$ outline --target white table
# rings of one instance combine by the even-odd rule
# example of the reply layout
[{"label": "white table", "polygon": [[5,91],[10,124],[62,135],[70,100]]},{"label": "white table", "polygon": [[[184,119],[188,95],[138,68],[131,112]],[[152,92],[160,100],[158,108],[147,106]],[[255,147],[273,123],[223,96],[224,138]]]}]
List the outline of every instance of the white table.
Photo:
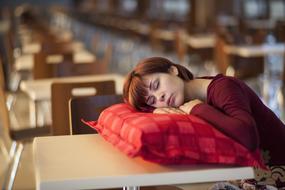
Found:
[{"label": "white table", "polygon": [[20,89],[28,95],[31,100],[35,101],[50,100],[51,96],[51,87],[52,83],[57,82],[87,82],[98,81],[113,80],[115,81],[116,89],[116,93],[118,94],[122,94],[124,79],[125,78],[121,75],[117,74],[111,74],[100,74],[92,75],[76,76],[57,78],[40,79],[34,80],[26,80],[22,81],[20,85]]},{"label": "white table", "polygon": [[[34,65],[34,54],[24,54],[16,58],[15,63],[15,68],[17,71],[21,71],[26,70],[30,71],[33,69]],[[96,56],[90,52],[84,49],[80,49],[82,50],[78,50],[74,51],[73,55],[74,55],[73,59],[74,63],[92,63],[96,61]],[[59,54],[51,54],[53,55],[48,55],[46,58],[46,63],[49,64],[55,64],[59,63],[63,61],[63,55]]]},{"label": "white table", "polygon": [[155,29],[155,34],[156,38],[157,38],[167,41],[173,41],[175,38],[175,32],[173,30],[161,29],[157,29],[156,31]]},{"label": "white table", "polygon": [[216,40],[215,35],[213,34],[197,34],[193,35],[185,34],[185,43],[191,47],[196,49],[209,48],[213,48],[215,46]]},{"label": "white table", "polygon": [[168,185],[210,182],[229,180],[244,179],[255,177],[252,167],[231,167],[219,165],[191,165],[169,166],[157,164],[145,161],[140,158],[130,158],[119,151],[101,137],[95,134],[90,135],[56,136],[35,138],[33,143],[36,179],[36,185],[38,190],[48,190],[59,189],[63,190],[74,189],[98,189],[124,187],[132,187],[129,189],[138,189],[135,187],[142,186]]},{"label": "white table", "polygon": [[115,81],[116,94],[122,94],[123,88],[124,78],[122,75],[116,74],[101,74],[99,75],[94,75],[76,76],[70,77],[54,78],[31,80],[22,81],[20,85],[20,89],[28,95],[30,100],[29,102],[30,116],[31,125],[36,127],[37,114],[37,110],[36,108],[37,102],[44,101],[50,101],[51,97],[51,87],[52,83],[57,82],[85,82],[113,80]]},{"label": "white table", "polygon": [[229,45],[225,46],[225,52],[232,55],[235,55],[247,58],[248,57],[258,57],[270,55],[275,54],[280,55],[284,55],[285,51],[285,43],[277,43],[273,45],[231,45]]}]

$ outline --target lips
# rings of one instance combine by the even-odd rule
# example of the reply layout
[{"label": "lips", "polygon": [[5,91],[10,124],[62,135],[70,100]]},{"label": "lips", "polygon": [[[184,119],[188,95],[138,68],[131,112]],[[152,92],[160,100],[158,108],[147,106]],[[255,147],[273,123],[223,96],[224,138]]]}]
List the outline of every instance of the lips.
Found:
[{"label": "lips", "polygon": [[168,106],[173,106],[173,105],[175,101],[175,96],[174,98],[173,94],[171,94],[170,97],[169,97],[167,102]]}]

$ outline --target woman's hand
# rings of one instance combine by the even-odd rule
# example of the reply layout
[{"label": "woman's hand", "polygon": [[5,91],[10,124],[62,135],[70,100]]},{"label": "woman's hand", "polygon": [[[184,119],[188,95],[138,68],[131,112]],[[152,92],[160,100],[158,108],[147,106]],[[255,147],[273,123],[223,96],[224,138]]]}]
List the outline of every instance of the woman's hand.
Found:
[{"label": "woman's hand", "polygon": [[155,114],[186,114],[185,112],[177,108],[171,107],[166,107],[162,108],[157,108],[152,112]]},{"label": "woman's hand", "polygon": [[188,114],[190,113],[194,106],[195,106],[199,104],[204,103],[202,101],[198,99],[193,99],[195,100],[192,100],[188,102],[185,103],[178,108]]}]

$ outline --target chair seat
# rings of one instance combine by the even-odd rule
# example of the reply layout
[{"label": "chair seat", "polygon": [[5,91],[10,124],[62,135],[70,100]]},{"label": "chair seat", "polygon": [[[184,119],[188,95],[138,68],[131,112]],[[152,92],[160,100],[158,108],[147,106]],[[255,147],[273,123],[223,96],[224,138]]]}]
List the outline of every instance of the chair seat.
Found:
[{"label": "chair seat", "polygon": [[44,127],[29,128],[25,128],[17,130],[10,130],[10,135],[12,139],[18,141],[27,140],[31,140],[33,137],[38,136],[44,136],[51,135],[51,127],[49,126],[42,126]]}]

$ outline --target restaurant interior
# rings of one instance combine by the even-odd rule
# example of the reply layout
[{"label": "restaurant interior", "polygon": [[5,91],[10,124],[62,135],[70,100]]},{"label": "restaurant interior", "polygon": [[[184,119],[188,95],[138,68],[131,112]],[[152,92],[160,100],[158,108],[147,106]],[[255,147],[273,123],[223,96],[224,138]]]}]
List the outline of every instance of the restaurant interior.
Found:
[{"label": "restaurant interior", "polygon": [[[82,108],[83,103],[74,104],[77,97],[104,95],[122,95],[125,76],[144,58],[158,56],[164,57],[191,70],[195,77],[214,76],[220,73],[238,78],[251,87],[260,98],[281,120],[285,122],[285,104],[284,100],[285,88],[285,0],[69,0],[51,1],[21,0],[13,1],[5,0],[0,2],[0,79],[1,83],[0,148],[0,184],[3,189],[27,190],[32,189],[46,189],[38,187],[35,169],[33,139],[42,136],[55,136],[85,134],[85,131],[75,131],[74,126],[83,126],[81,113],[87,110],[94,112],[87,106]],[[208,182],[200,183],[193,186],[148,185],[140,189],[208,189],[212,184]],[[53,157],[61,157],[59,153]],[[70,187],[61,189],[77,189]],[[135,190],[139,188],[123,188]]]}]

